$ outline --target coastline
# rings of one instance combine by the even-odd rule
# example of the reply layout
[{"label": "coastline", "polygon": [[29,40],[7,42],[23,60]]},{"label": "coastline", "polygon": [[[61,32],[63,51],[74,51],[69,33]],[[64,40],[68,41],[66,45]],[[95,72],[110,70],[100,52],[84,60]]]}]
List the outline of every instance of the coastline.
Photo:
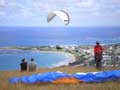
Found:
[{"label": "coastline", "polygon": [[68,64],[73,63],[77,61],[77,57],[73,54],[67,52],[59,51],[44,51],[36,50],[34,51],[33,49],[33,52],[44,52],[45,54],[45,52],[49,53],[53,53],[62,54],[69,58],[69,63],[68,61],[66,62],[61,63],[65,65],[59,65],[59,62],[58,65],[56,64],[49,68],[53,68],[67,66],[71,66]]},{"label": "coastline", "polygon": [[[94,62],[93,59],[94,61],[93,52],[93,46],[90,45],[86,46],[82,46],[78,45],[80,46],[34,46],[28,47],[23,46],[9,47],[0,47],[0,54],[20,54],[18,53],[22,54],[29,53],[29,54],[34,53],[43,53],[41,52],[45,53],[45,52],[49,54],[50,52],[52,54],[56,53],[61,54],[60,57],[63,59],[59,62],[55,62],[55,64],[51,65],[49,65],[51,66],[46,68],[53,68],[69,66],[71,67],[82,66],[94,66]],[[120,58],[120,44],[115,44],[111,45],[103,45],[104,50],[104,54],[103,65],[106,66],[110,66],[112,67],[113,65],[118,66],[120,66],[119,62]],[[113,52],[115,52],[118,60],[116,60],[115,64],[111,58],[111,54],[109,53]],[[66,58],[62,58],[62,55],[63,54]],[[108,64],[105,63],[107,62]],[[44,65],[43,63],[42,65]]]},{"label": "coastline", "polygon": [[[48,53],[49,54],[49,53],[53,53],[54,54],[56,53],[56,54],[60,54],[61,55],[61,58],[63,56],[67,57],[60,61],[60,62],[57,62],[49,67],[46,67],[46,68],[58,68],[63,66],[69,66],[69,63],[72,63],[76,61],[74,54],[68,53],[68,52],[64,52],[64,51],[52,51],[52,50],[46,51],[44,50],[42,51],[42,50],[21,50],[21,49],[9,49],[9,48],[6,49],[5,50],[8,50],[9,52],[6,51],[3,54],[13,53],[12,54],[18,54],[18,53],[21,53],[21,52],[19,52],[19,50],[22,51],[22,53],[24,53],[24,51],[26,52],[26,51],[31,53]],[[40,67],[38,69],[40,69]],[[3,49],[4,50],[4,49]]]}]

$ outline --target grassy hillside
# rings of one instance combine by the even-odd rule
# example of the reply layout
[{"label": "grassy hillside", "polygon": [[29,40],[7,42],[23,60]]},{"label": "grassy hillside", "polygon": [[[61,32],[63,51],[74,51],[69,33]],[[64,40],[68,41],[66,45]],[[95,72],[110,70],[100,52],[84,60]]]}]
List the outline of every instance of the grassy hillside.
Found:
[{"label": "grassy hillside", "polygon": [[[47,69],[40,69],[36,72],[28,72],[12,71],[0,71],[0,90],[120,90],[120,81],[113,82],[112,80],[112,82],[98,83],[87,83],[71,84],[30,84],[32,85],[28,84],[24,84],[20,83],[15,84],[11,84],[8,82],[9,78],[16,76],[15,77],[26,75],[30,75],[34,73],[41,73],[53,71],[61,71],[67,73],[85,72],[100,71],[94,68],[80,67],[59,67],[61,68]],[[119,69],[120,71],[120,68],[105,68],[102,70],[108,70]]]}]

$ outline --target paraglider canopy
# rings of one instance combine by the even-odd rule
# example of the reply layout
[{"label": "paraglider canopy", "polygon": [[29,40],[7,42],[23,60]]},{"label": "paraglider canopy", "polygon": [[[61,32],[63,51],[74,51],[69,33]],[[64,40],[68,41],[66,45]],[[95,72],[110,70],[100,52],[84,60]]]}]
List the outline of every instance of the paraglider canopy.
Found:
[{"label": "paraglider canopy", "polygon": [[70,19],[68,13],[62,10],[57,10],[59,11],[54,11],[49,13],[47,18],[47,22],[49,22],[56,16],[57,16],[62,20],[65,25],[68,25],[70,21]]}]

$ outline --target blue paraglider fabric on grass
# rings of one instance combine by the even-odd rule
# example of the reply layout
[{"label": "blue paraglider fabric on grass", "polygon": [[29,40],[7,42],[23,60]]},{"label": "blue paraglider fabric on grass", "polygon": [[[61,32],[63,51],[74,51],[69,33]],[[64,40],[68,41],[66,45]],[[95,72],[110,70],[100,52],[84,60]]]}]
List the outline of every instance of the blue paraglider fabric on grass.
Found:
[{"label": "blue paraglider fabric on grass", "polygon": [[41,74],[34,74],[29,76],[15,77],[14,77],[9,80],[11,84],[12,83],[16,83],[20,82],[28,84],[30,84],[44,82],[51,83],[55,80],[62,78],[69,78],[73,77],[79,80],[83,80],[82,81],[87,83],[90,82],[102,82],[114,80],[120,80],[120,70],[113,70],[109,71],[104,71],[98,72],[94,73],[96,72],[83,73],[69,74],[58,72],[49,72]]},{"label": "blue paraglider fabric on grass", "polygon": [[113,70],[109,71],[105,71],[94,73],[90,72],[92,73],[80,74],[74,74],[73,76],[76,78],[85,82],[102,82],[114,80],[120,80],[120,70]]},{"label": "blue paraglider fabric on grass", "polygon": [[71,75],[63,73],[55,72],[47,72],[49,73],[38,74],[34,74],[30,76],[26,76],[20,77],[21,78],[15,77],[10,79],[10,83],[14,83],[21,82],[28,84],[32,83],[45,82],[51,82],[59,78],[71,77]]}]

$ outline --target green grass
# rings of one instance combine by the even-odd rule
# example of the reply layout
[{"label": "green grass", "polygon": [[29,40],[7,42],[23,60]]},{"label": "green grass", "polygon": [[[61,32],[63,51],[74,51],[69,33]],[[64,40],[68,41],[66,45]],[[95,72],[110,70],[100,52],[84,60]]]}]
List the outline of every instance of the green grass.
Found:
[{"label": "green grass", "polygon": [[[46,83],[42,84],[26,84],[20,83],[14,84],[10,84],[8,80],[9,80],[9,78],[13,77],[17,77],[25,75],[30,75],[34,73],[41,73],[53,71],[61,71],[67,73],[85,72],[100,71],[94,68],[80,67],[59,67],[61,68],[47,69],[40,69],[36,72],[28,72],[12,71],[0,71],[0,90],[120,90],[120,82],[118,81],[115,82],[115,81],[100,83],[87,83],[71,84],[49,84],[51,83],[45,84]],[[101,70],[108,70],[119,69],[120,71],[120,68],[105,68]]]}]

